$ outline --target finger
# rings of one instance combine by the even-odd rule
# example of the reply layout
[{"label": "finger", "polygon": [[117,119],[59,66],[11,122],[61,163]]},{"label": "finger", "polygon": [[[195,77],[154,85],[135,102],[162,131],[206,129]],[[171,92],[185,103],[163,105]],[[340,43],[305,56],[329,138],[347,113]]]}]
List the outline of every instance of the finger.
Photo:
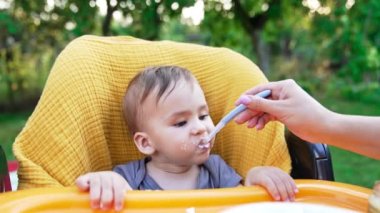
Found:
[{"label": "finger", "polygon": [[[127,189],[127,187],[114,187],[114,207],[116,211],[120,211],[122,210],[124,205],[124,201],[125,193]],[[114,186],[120,186],[125,185],[124,183],[117,178],[114,178],[113,180]]]},{"label": "finger", "polygon": [[246,122],[252,117],[250,113],[249,113],[247,109],[246,111],[244,111],[235,117],[234,121],[239,124],[242,124]]},{"label": "finger", "polygon": [[265,122],[264,116],[262,116],[258,118],[257,122],[256,129],[259,130],[263,129],[266,123]]},{"label": "finger", "polygon": [[263,114],[263,115],[259,117],[256,125],[256,129],[259,130],[263,129],[268,122],[272,120],[271,117],[273,117],[267,114]]},{"label": "finger", "polygon": [[114,207],[116,211],[121,211],[124,207],[124,195],[125,191],[117,190],[115,190],[114,193],[115,199],[114,203]]},{"label": "finger", "polygon": [[299,190],[293,178],[291,182],[292,188],[295,194],[296,194],[300,191]]},{"label": "finger", "polygon": [[271,82],[270,82],[258,85],[244,92],[243,94],[248,95],[256,95],[256,94],[265,90],[271,90],[271,98],[274,99],[278,99],[278,96],[279,92],[283,86],[282,86],[286,81],[290,81],[288,80],[281,80],[283,81]]},{"label": "finger", "polygon": [[[131,186],[130,186],[128,182],[124,183],[126,184],[125,188],[128,192],[128,190],[133,190]],[[124,179],[123,178],[123,180],[124,180]]]},{"label": "finger", "polygon": [[276,187],[277,191],[277,192],[280,196],[282,201],[287,201],[288,199],[288,193],[285,186],[282,181],[278,176],[276,173],[275,174],[270,176],[270,177],[274,183]]},{"label": "finger", "polygon": [[247,122],[247,126],[248,128],[252,128],[256,126],[257,124],[257,120],[258,122],[259,117],[254,117]]},{"label": "finger", "polygon": [[294,183],[294,181],[289,175],[284,173],[284,174],[279,176],[282,181],[283,186],[285,186],[286,191],[288,195],[288,199],[291,201],[294,201],[295,197],[295,193],[292,183]]},{"label": "finger", "polygon": [[82,191],[88,191],[90,186],[89,182],[90,182],[89,178],[89,174],[85,174],[87,175],[83,175],[77,178],[75,182],[77,187]]},{"label": "finger", "polygon": [[256,94],[265,90],[271,90],[273,89],[276,82],[266,82],[268,83],[263,83],[256,86],[250,89],[245,91],[243,94],[248,95],[256,95]]},{"label": "finger", "polygon": [[99,209],[100,205],[101,190],[100,179],[99,175],[92,175],[90,174],[91,181],[90,182],[90,198],[91,208],[95,209]]},{"label": "finger", "polygon": [[114,189],[113,188],[112,179],[105,175],[106,176],[101,176],[101,180],[100,178],[101,184],[101,199],[100,204],[102,209],[107,210],[107,209],[111,209],[112,205]]},{"label": "finger", "polygon": [[261,185],[266,188],[266,189],[271,196],[275,201],[279,201],[281,197],[278,190],[276,185],[272,178],[271,179],[268,175],[263,181],[264,182],[258,184]]},{"label": "finger", "polygon": [[261,98],[261,97],[247,95],[242,98],[242,104],[244,104],[248,109],[252,111],[263,112],[271,114],[276,114],[274,113],[278,112],[278,107],[281,103],[281,100],[273,100]]},{"label": "finger", "polygon": [[236,123],[241,124],[242,124],[250,120],[251,118],[256,116],[260,114],[261,112],[253,110],[248,110],[250,109],[246,110],[236,116],[235,119],[234,119]]},{"label": "finger", "polygon": [[288,183],[290,184],[291,190],[293,193],[293,199],[295,200],[296,195],[298,192],[298,188],[295,181],[294,180],[294,179],[287,174],[286,174],[288,178]]}]

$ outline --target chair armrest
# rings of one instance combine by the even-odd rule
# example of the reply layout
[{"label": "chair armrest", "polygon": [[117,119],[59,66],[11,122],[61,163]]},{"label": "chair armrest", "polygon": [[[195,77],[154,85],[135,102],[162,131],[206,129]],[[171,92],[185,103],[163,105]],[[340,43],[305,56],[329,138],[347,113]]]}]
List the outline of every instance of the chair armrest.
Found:
[{"label": "chair armrest", "polygon": [[299,138],[292,133],[288,131],[286,133],[286,139],[288,147],[292,162],[292,167],[291,176],[296,179],[312,179],[327,180],[334,181],[334,177],[331,156],[327,145],[320,143],[311,143],[303,140]]}]

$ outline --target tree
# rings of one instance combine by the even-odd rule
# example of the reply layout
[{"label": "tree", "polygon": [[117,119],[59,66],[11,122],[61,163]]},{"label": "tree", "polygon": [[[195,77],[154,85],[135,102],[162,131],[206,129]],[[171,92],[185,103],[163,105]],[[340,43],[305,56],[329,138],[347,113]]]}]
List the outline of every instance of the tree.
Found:
[{"label": "tree", "polygon": [[107,6],[107,12],[103,21],[102,26],[102,35],[108,35],[112,34],[111,25],[112,27],[112,20],[113,14],[117,11],[121,12],[125,18],[127,18],[133,22],[127,27],[129,32],[139,37],[151,40],[159,38],[160,28],[161,24],[166,18],[173,17],[180,15],[183,7],[190,6],[194,4],[194,0],[168,0],[162,1],[158,0],[150,0],[146,1],[136,0],[106,0]]},{"label": "tree", "polygon": [[[267,37],[275,37],[276,42],[281,39],[280,36],[287,36],[288,41],[284,42],[287,43],[282,47],[288,50],[282,52],[290,55],[289,42],[289,35],[281,34],[283,31],[292,32],[288,28],[292,26],[288,24],[287,18],[297,15],[300,20],[302,20],[304,15],[307,10],[301,5],[297,6],[298,1],[292,0],[286,0],[282,1],[276,0],[270,0],[248,1],[232,0],[230,5],[220,1],[206,1],[205,4],[206,12],[205,10],[206,21],[202,24],[204,29],[209,28],[213,35],[219,36],[224,34],[222,33],[218,34],[214,24],[217,22],[226,22],[224,23],[237,22],[233,25],[240,26],[243,31],[249,38],[252,49],[257,59],[258,64],[265,73],[269,72],[270,68],[271,47],[269,46],[270,42]],[[271,30],[267,30],[269,25],[277,26]],[[214,13],[218,14],[217,19]]]},{"label": "tree", "polygon": [[328,7],[331,8],[331,13],[328,15],[315,14],[312,25],[313,37],[316,42],[323,44],[323,51],[320,57],[328,62],[328,68],[331,72],[336,73],[350,81],[356,82],[360,82],[364,80],[369,81],[380,81],[380,27],[378,24],[380,21],[380,16],[377,12],[380,8],[380,1],[372,0],[365,3],[348,4],[349,1],[327,2]]}]

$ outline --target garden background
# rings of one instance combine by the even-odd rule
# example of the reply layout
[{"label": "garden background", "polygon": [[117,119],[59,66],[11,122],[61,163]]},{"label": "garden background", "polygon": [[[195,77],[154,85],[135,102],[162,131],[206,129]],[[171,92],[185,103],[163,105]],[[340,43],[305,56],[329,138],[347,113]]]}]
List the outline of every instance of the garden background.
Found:
[{"label": "garden background", "polygon": [[[260,67],[271,81],[289,78],[293,78],[307,91],[331,110],[342,113],[380,116],[380,12],[380,1],[374,0],[361,1],[349,0],[161,0],[93,0],[88,1],[76,0],[0,0],[0,144],[5,150],[9,160],[15,159],[12,153],[12,144],[36,105],[55,59],[62,49],[75,38],[87,34],[109,36],[128,35],[150,40],[170,40],[196,43],[211,46],[230,48],[246,56]],[[336,181],[349,183],[367,187],[372,187],[375,180],[380,179],[380,162],[330,146]]]}]

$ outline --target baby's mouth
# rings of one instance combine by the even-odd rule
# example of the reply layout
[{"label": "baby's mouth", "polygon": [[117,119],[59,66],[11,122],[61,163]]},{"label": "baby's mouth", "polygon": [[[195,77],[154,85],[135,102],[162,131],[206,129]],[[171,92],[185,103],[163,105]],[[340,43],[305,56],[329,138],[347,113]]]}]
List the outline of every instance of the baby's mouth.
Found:
[{"label": "baby's mouth", "polygon": [[211,142],[206,139],[208,138],[202,138],[199,144],[198,143],[198,148],[202,149],[206,149],[210,148],[211,144]]}]

